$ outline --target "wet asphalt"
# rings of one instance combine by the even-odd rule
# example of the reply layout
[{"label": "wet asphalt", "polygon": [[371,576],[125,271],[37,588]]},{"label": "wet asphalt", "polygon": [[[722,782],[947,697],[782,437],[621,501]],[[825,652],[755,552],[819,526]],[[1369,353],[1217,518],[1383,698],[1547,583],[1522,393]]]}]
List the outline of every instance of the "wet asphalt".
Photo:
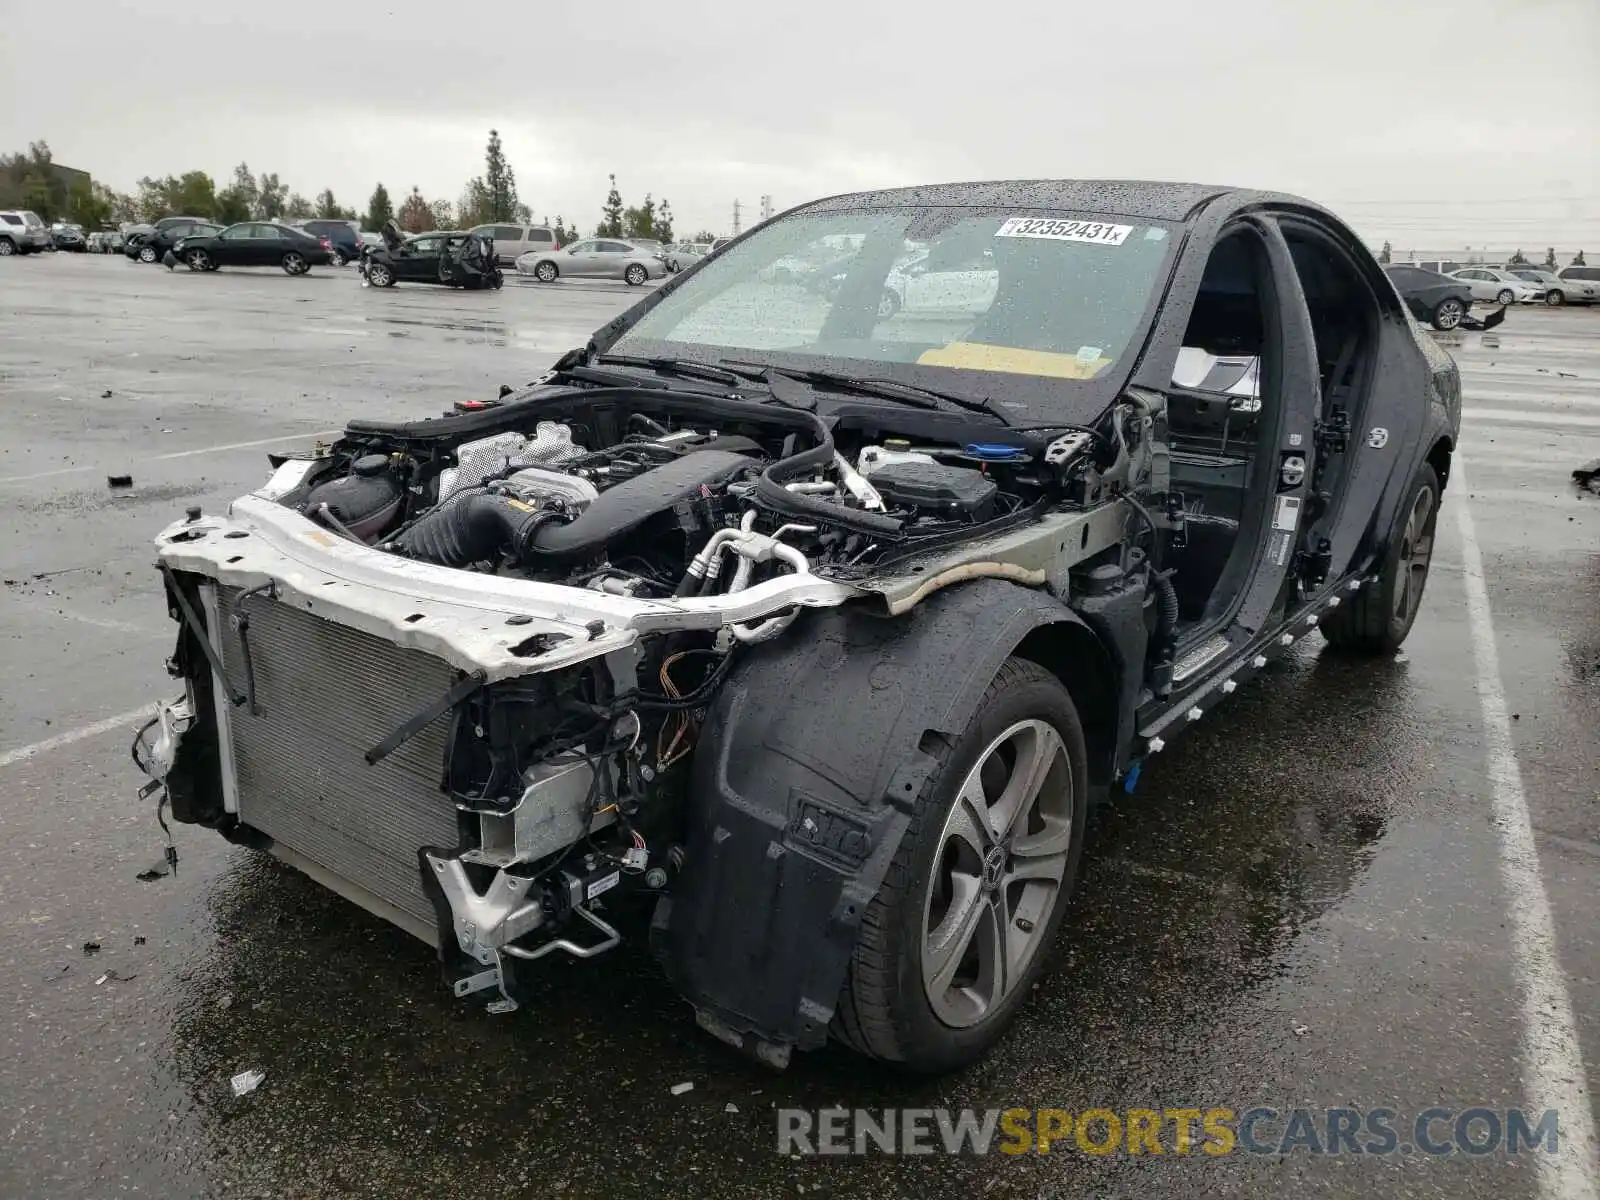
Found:
[{"label": "wet asphalt", "polygon": [[[127,752],[131,720],[89,737],[76,734],[172,690],[161,666],[173,639],[152,568],[151,536],[189,504],[217,508],[263,479],[268,449],[338,427],[348,415],[423,416],[528,379],[638,295],[607,284],[512,287],[488,296],[431,289],[361,290],[348,272],[177,274],[112,258],[59,255],[5,261],[0,273],[0,634],[5,680],[0,710],[0,1196],[872,1196],[1234,1196],[1535,1197],[1530,1156],[1095,1156],[803,1158],[776,1154],[775,1107],[1387,1107],[1514,1108],[1527,1097],[1519,1064],[1522,994],[1492,811],[1455,505],[1469,504],[1485,571],[1516,751],[1589,1080],[1600,1079],[1600,544],[1600,496],[1579,494],[1569,472],[1600,453],[1600,311],[1517,309],[1488,348],[1475,333],[1454,338],[1468,393],[1460,475],[1449,489],[1424,611],[1401,657],[1372,663],[1333,656],[1318,638],[1234,698],[1094,817],[1084,873],[1062,933],[1061,958],[998,1051],[969,1071],[938,1081],[906,1079],[829,1048],[773,1074],[701,1034],[636,939],[594,962],[547,960],[539,1000],[506,1018],[444,992],[430,950],[271,861],[181,826],[177,874],[141,882],[163,844]],[[234,1100],[228,1078],[251,1067],[267,1075],[254,1095]]]}]

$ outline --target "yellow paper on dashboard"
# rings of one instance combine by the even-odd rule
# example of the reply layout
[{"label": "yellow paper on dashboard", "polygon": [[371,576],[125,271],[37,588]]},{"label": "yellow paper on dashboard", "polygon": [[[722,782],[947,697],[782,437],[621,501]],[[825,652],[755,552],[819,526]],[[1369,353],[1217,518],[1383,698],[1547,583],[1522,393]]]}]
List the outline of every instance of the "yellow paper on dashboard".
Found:
[{"label": "yellow paper on dashboard", "polygon": [[923,352],[917,359],[918,364],[1079,380],[1091,380],[1114,360],[1102,356],[1097,347],[1083,347],[1076,355],[967,342],[955,342]]}]

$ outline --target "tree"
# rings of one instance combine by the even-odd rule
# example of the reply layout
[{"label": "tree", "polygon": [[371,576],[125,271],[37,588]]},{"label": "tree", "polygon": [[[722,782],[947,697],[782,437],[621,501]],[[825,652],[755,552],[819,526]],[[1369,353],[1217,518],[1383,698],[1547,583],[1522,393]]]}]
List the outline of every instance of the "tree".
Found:
[{"label": "tree", "polygon": [[1556,270],[1558,265],[1553,247],[1547,248],[1546,258],[1544,262],[1545,268],[1552,271]]},{"label": "tree", "polygon": [[656,205],[648,192],[642,205],[626,209],[624,220],[624,236],[646,239],[657,239],[655,228]]},{"label": "tree", "polygon": [[463,228],[492,222],[490,197],[486,186],[482,178],[475,178],[468,181],[457,206],[459,218]]},{"label": "tree", "polygon": [[1517,249],[1514,253],[1509,261],[1511,264],[1518,265],[1526,264],[1528,261],[1521,250]]},{"label": "tree", "polygon": [[256,180],[247,164],[242,162],[235,167],[232,183],[217,195],[217,219],[226,224],[233,224],[249,220],[256,215],[260,199],[260,192]]},{"label": "tree", "polygon": [[525,203],[517,202],[515,215],[516,219],[519,223],[527,224],[532,222],[532,212],[529,206]]},{"label": "tree", "polygon": [[344,210],[340,208],[331,189],[325,189],[317,195],[314,215],[318,218],[340,220],[344,215]]},{"label": "tree", "polygon": [[284,218],[291,221],[309,219],[314,215],[315,209],[311,202],[299,193],[292,193],[286,202],[283,213]]},{"label": "tree", "polygon": [[694,235],[690,240],[695,243],[706,244],[713,242],[719,236],[708,230],[701,230]]},{"label": "tree", "polygon": [[403,202],[397,215],[398,222],[403,230],[408,233],[418,233],[428,230],[433,220],[431,209],[418,188],[414,186],[412,192]]},{"label": "tree", "polygon": [[565,224],[564,217],[558,215],[553,225],[545,218],[544,223],[551,228],[556,241],[561,246],[566,246],[580,240],[581,235],[576,227],[569,227]]},{"label": "tree", "polygon": [[73,184],[69,191],[68,210],[73,220],[90,230],[100,229],[109,223],[111,212],[111,195],[109,189],[86,180],[79,180]]},{"label": "tree", "polygon": [[1382,246],[1378,259],[1381,264],[1389,264],[1392,260],[1392,246],[1389,241],[1385,241]]},{"label": "tree", "polygon": [[596,227],[595,235],[599,237],[621,237],[623,230],[623,222],[624,208],[616,182],[615,173],[609,176],[611,186],[602,210],[602,222]]},{"label": "tree", "polygon": [[181,177],[168,176],[162,179],[143,178],[138,181],[139,191],[138,207],[141,218],[147,222],[157,220],[164,216],[181,215],[212,219],[219,208],[214,182],[206,172],[192,170]]},{"label": "tree", "polygon": [[655,216],[655,236],[664,243],[669,243],[673,240],[672,215],[669,201],[664,197]]},{"label": "tree", "polygon": [[510,221],[516,218],[518,203],[514,173],[505,159],[500,138],[496,130],[491,129],[486,149],[486,168],[483,184],[487,199],[488,215],[483,219],[494,222]]},{"label": "tree", "polygon": [[432,219],[432,228],[439,230],[448,230],[456,228],[451,202],[441,199],[435,201],[429,206]]},{"label": "tree", "polygon": [[259,178],[257,199],[254,215],[259,220],[275,220],[285,213],[288,195],[288,186],[280,182],[277,173],[268,174],[264,173]]},{"label": "tree", "polygon": [[394,212],[390,197],[384,185],[379,181],[369,200],[369,205],[364,224],[366,229],[375,232],[381,230],[385,223],[394,218]]},{"label": "tree", "polygon": [[1585,256],[1583,251],[1579,250],[1573,260],[1571,265],[1576,266],[1586,266]]}]

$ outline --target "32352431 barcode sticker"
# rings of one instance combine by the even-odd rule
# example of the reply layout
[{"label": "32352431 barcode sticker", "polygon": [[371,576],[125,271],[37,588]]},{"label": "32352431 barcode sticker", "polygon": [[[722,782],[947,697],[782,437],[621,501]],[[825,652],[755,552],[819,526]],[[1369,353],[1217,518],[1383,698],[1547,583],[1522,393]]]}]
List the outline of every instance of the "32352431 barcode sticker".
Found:
[{"label": "32352431 barcode sticker", "polygon": [[1095,243],[1109,245],[1121,245],[1132,231],[1133,226],[1080,220],[1028,218],[1013,217],[1005,220],[993,236],[1000,237],[1037,238]]}]

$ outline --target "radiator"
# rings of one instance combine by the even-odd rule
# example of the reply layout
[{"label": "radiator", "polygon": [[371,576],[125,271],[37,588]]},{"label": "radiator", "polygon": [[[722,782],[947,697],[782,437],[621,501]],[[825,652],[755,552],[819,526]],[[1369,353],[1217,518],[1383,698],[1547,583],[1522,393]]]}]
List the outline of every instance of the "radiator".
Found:
[{"label": "radiator", "polygon": [[[258,714],[245,705],[230,707],[229,720],[240,821],[265,833],[296,856],[394,907],[425,929],[435,927],[434,911],[421,887],[417,852],[421,845],[455,847],[458,842],[455,808],[440,788],[444,749],[452,717],[442,716],[374,767],[367,764],[363,754],[453,684],[458,674],[443,660],[306,613],[257,593],[244,601]],[[230,625],[238,589],[218,587],[222,661],[235,691],[245,692],[244,657],[239,635]]]}]

